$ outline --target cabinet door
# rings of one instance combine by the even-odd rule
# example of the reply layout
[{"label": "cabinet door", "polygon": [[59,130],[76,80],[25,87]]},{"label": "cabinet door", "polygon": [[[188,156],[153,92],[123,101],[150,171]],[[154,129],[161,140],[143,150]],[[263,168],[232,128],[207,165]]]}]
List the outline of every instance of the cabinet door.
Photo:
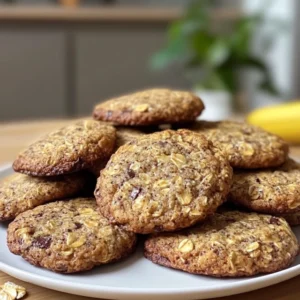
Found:
[{"label": "cabinet door", "polygon": [[0,113],[0,121],[6,120],[36,118],[51,117],[60,117],[66,115],[65,90],[65,65],[64,61],[65,57],[64,51],[65,45],[63,32],[44,29],[22,28],[21,26],[12,28],[2,26],[0,30],[0,102],[1,106]]},{"label": "cabinet door", "polygon": [[165,87],[188,88],[189,85],[184,78],[182,70],[174,68],[161,72],[150,71],[149,60],[152,54],[163,46],[165,42],[166,32],[166,26],[162,24],[160,25],[148,25],[134,24],[130,25],[118,24],[114,25],[100,25],[92,30],[79,30],[76,34],[76,62],[77,112],[79,114],[85,114],[90,113],[95,103],[120,94],[156,86]]}]

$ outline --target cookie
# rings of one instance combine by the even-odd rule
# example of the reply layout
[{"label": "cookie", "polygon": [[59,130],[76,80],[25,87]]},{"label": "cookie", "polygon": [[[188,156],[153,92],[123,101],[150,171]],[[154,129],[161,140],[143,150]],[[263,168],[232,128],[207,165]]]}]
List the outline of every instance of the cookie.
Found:
[{"label": "cookie", "polygon": [[189,129],[204,134],[209,139],[217,146],[218,146],[227,154],[232,167],[237,168],[244,168],[248,169],[272,167],[281,165],[286,160],[288,153],[288,144],[280,138],[257,127],[248,124],[229,121],[212,122],[204,121],[197,121],[187,128]]},{"label": "cookie", "polygon": [[300,165],[291,159],[290,159],[280,167],[263,170],[249,171],[238,171],[234,173],[232,185],[229,196],[230,201],[231,201],[238,205],[253,211],[275,214],[286,213],[291,213],[300,211]]},{"label": "cookie", "polygon": [[111,225],[108,222],[102,215],[98,213],[96,203],[93,198],[79,198],[72,200],[55,202],[40,206],[21,214],[9,225],[7,239],[8,246],[11,252],[22,257],[33,265],[39,266],[56,272],[65,273],[71,273],[89,270],[96,266],[116,261],[130,254],[134,249],[136,238],[135,234],[127,232],[119,227]]},{"label": "cookie", "polygon": [[117,130],[116,137],[116,148],[118,148],[123,145],[140,137],[146,134],[144,132],[137,129],[130,128],[126,127],[117,127],[116,130]]},{"label": "cookie", "polygon": [[23,212],[50,201],[67,198],[73,196],[83,190],[86,185],[86,180],[84,174],[78,173],[54,177],[33,177],[22,174],[13,174],[0,183],[0,221],[4,221],[13,219],[18,215]]},{"label": "cookie", "polygon": [[[115,151],[121,146],[145,134],[145,133],[137,129],[134,129],[126,127],[117,127],[116,138]],[[96,177],[99,177],[101,170],[104,169],[109,159],[109,158],[105,159],[100,159],[100,160],[93,163],[89,169]]]},{"label": "cookie", "polygon": [[235,277],[250,276],[262,273],[269,273],[281,270],[289,266],[298,254],[299,247],[297,239],[284,219],[272,216],[253,213],[244,213],[235,211],[212,215],[203,225],[197,225],[193,228],[173,233],[163,233],[151,236],[145,243],[144,253],[146,258],[157,264],[195,274],[200,274],[218,277]]},{"label": "cookie", "polygon": [[203,136],[187,130],[172,131],[168,130],[147,135],[132,141],[119,148],[102,171],[96,187],[95,195],[101,212],[113,223],[121,225],[131,231],[144,234],[159,231],[171,231],[191,226],[195,223],[203,220],[223,203],[231,185],[232,170],[226,158],[222,156],[219,150]]},{"label": "cookie", "polygon": [[98,104],[94,109],[93,115],[95,119],[99,120],[108,121],[123,125],[147,125],[171,123],[186,122],[195,120],[200,114],[204,108],[203,101],[195,95],[189,92],[164,89],[150,89],[119,97]]},{"label": "cookie", "polygon": [[15,171],[35,176],[51,176],[71,173],[90,168],[95,161],[107,159],[110,156],[114,149],[116,136],[115,129],[111,126],[92,120],[85,120],[62,128],[45,136],[45,137],[34,143],[21,153],[13,163],[13,167]]},{"label": "cookie", "polygon": [[284,214],[279,214],[275,216],[280,217],[281,217],[285,219],[289,224],[289,225],[294,226],[300,225],[300,212],[294,212],[296,213]]}]

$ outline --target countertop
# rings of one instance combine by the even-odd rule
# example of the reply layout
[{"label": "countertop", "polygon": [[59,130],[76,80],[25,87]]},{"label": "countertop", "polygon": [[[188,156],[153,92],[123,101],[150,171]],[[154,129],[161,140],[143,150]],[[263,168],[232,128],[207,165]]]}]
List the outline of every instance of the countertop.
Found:
[{"label": "countertop", "polygon": [[[30,122],[8,123],[0,123],[0,164],[11,162],[19,151],[38,137],[50,131],[70,122],[70,120],[53,120],[49,121],[38,121]],[[218,298],[218,300],[254,300],[264,300],[268,299],[277,300],[300,300],[300,276],[270,287],[247,293],[222,298]],[[13,278],[0,271],[0,285],[7,281],[11,281],[25,287],[28,293],[28,297],[25,299],[34,300],[44,300],[48,299],[63,300],[76,300],[93,299],[84,297],[70,295],[40,287]],[[300,147],[295,146],[291,148],[291,155],[295,157],[300,157]]]}]

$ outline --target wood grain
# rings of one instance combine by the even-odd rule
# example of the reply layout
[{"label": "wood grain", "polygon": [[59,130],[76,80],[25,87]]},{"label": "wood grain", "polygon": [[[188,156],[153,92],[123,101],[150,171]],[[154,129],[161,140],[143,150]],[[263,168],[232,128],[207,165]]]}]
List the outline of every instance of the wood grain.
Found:
[{"label": "wood grain", "polygon": [[[101,22],[105,21],[114,22],[169,22],[178,19],[182,14],[182,9],[174,7],[159,7],[161,8],[136,6],[133,7],[127,6],[122,7],[118,6],[110,7],[105,6],[89,7],[78,7],[48,6],[24,6],[18,5],[14,6],[0,5],[0,21],[48,21],[79,22]],[[236,9],[218,9],[213,14],[213,18],[218,19],[223,19],[228,20],[235,19],[240,15],[240,11]]]},{"label": "wood grain", "polygon": [[[52,120],[48,121],[43,121],[25,122],[5,124],[0,124],[0,141],[1,145],[0,150],[0,164],[12,161],[18,152],[27,145],[45,133],[69,123],[73,121],[70,120]],[[276,300],[300,300],[300,287],[299,282],[300,276],[270,287],[247,293],[221,298],[215,298],[219,300],[265,300],[269,299]],[[84,297],[71,295],[42,288],[16,279],[0,271],[0,285],[8,281],[12,281],[23,286],[27,289],[28,295],[26,299],[33,300],[46,300],[50,299],[61,300],[76,300],[93,299]],[[291,155],[300,158],[300,147],[295,146],[291,148]]]}]

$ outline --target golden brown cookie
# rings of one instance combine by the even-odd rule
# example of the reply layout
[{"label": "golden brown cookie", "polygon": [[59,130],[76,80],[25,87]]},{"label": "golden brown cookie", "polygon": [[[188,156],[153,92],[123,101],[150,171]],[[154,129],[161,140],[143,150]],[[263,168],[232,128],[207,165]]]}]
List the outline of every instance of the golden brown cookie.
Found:
[{"label": "golden brown cookie", "polygon": [[55,202],[40,206],[21,214],[9,225],[7,239],[8,246],[11,252],[21,256],[33,265],[40,266],[56,272],[65,273],[71,273],[89,270],[98,265],[106,264],[120,259],[130,254],[134,249],[136,241],[136,236],[116,226],[110,225],[102,215],[98,213],[96,203],[93,198],[80,198],[73,200]]},{"label": "golden brown cookie", "polygon": [[[145,134],[142,130],[135,129],[128,127],[116,127],[117,132],[116,133],[116,140],[115,151],[121,146]],[[96,177],[99,177],[100,175],[101,170],[104,169],[109,159],[109,158],[105,159],[100,159],[100,160],[93,163],[89,169]]]},{"label": "golden brown cookie", "polygon": [[262,273],[269,273],[278,271],[287,267],[292,263],[298,253],[299,249],[298,241],[287,223],[283,218],[278,218],[273,216],[250,213],[245,213],[234,211],[214,215],[203,224],[197,225],[193,228],[173,233],[163,233],[151,236],[145,243],[145,256],[153,262],[168,267],[178,269],[191,273],[200,274],[218,277],[233,277],[250,276]]},{"label": "golden brown cookie", "polygon": [[280,138],[257,127],[245,123],[241,123],[230,121],[211,122],[205,121],[198,121],[187,127],[189,129],[204,134],[217,146],[219,146],[228,156],[232,167],[239,168],[245,168],[249,169],[258,168],[263,168],[277,166],[281,165],[286,160],[288,153],[288,144]]},{"label": "golden brown cookie", "polygon": [[54,177],[33,177],[22,174],[13,174],[0,183],[0,221],[4,221],[13,219],[21,213],[37,206],[54,200],[63,199],[73,196],[83,190],[86,184],[85,174],[77,173],[75,174],[65,175]]},{"label": "golden brown cookie", "polygon": [[135,129],[128,127],[117,127],[116,130],[117,130],[116,139],[116,148],[118,148],[123,145],[144,135],[145,135],[145,132],[141,131],[142,130]]},{"label": "golden brown cookie", "polygon": [[88,169],[96,161],[107,159],[112,153],[115,147],[116,133],[114,127],[92,120],[84,120],[62,128],[49,134],[33,144],[19,154],[13,165],[14,171],[36,176],[51,176],[71,173],[79,171],[83,169]]},{"label": "golden brown cookie", "polygon": [[169,130],[143,136],[130,142],[119,148],[117,152],[113,155],[99,177],[95,194],[100,210],[112,223],[122,225],[128,230],[138,233],[149,233],[159,231],[171,231],[191,226],[195,223],[203,220],[217,209],[224,201],[231,185],[232,170],[226,158],[222,156],[218,148],[214,147],[205,137],[196,133],[186,130],[173,131]]},{"label": "golden brown cookie", "polygon": [[280,167],[262,170],[248,171],[236,171],[233,177],[233,182],[229,196],[230,201],[231,201],[238,205],[254,211],[274,214],[300,212],[300,165],[291,159],[290,159]]},{"label": "golden brown cookie", "polygon": [[110,121],[122,125],[147,125],[173,123],[193,121],[201,113],[204,108],[204,106],[200,98],[190,92],[165,89],[150,89],[108,100],[97,105],[94,110],[93,115],[96,120]]}]

